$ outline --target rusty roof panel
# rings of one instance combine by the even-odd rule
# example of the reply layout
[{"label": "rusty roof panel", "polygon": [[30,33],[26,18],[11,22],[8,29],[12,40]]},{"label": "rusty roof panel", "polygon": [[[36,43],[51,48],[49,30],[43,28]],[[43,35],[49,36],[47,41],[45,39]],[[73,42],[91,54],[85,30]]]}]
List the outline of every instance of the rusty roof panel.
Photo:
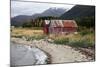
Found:
[{"label": "rusty roof panel", "polygon": [[50,27],[78,27],[75,21],[73,20],[48,20],[46,21],[50,23]]}]

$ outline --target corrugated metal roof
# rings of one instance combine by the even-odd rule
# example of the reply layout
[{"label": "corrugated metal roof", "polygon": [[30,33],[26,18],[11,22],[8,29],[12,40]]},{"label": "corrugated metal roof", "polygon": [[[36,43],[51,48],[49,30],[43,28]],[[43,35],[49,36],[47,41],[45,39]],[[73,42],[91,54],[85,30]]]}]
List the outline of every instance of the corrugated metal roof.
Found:
[{"label": "corrugated metal roof", "polygon": [[77,25],[75,21],[73,20],[64,20],[63,23],[64,27],[77,27]]},{"label": "corrugated metal roof", "polygon": [[50,25],[50,27],[78,27],[75,21],[73,20],[45,20],[45,23]]}]

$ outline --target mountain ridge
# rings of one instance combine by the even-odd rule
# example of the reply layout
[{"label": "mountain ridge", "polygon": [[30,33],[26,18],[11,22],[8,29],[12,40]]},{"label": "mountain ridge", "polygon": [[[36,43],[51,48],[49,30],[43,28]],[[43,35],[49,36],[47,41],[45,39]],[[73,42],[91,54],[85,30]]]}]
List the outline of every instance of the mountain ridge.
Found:
[{"label": "mountain ridge", "polygon": [[37,13],[29,16],[30,15],[19,15],[12,18],[11,19],[11,26],[20,26],[24,23],[31,21],[30,19],[34,19],[33,20],[37,18],[38,17],[47,16],[51,16],[58,17],[62,15],[62,14],[66,12],[66,10],[67,10],[69,9],[59,8],[50,8],[41,13]]},{"label": "mountain ridge", "polygon": [[77,5],[75,6],[68,11],[64,13],[64,14],[59,17],[62,19],[73,19],[81,17],[84,17],[95,16],[95,6],[91,6],[83,5],[85,6],[81,5]]}]

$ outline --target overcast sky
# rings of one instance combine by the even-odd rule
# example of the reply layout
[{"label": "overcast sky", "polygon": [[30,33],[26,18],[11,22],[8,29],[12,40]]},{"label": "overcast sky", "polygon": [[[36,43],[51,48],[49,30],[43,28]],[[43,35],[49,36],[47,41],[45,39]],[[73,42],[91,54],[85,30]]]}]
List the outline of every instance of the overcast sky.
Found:
[{"label": "overcast sky", "polygon": [[64,5],[60,4],[55,4],[41,3],[27,2],[13,1],[11,1],[11,17],[13,17],[19,15],[31,15],[37,13],[41,13],[46,10],[52,7],[61,8],[68,9],[69,7],[69,9],[73,7],[75,5],[68,5],[62,4]]},{"label": "overcast sky", "polygon": [[48,2],[54,2],[61,3],[65,3],[78,4],[82,4],[93,5],[95,2],[95,0],[22,0],[25,1],[35,1]]},{"label": "overcast sky", "polygon": [[28,2],[21,2],[24,1],[37,1],[46,2],[50,2],[63,3],[76,4],[85,4],[92,5],[94,3],[93,0],[62,0],[64,1],[60,0],[21,0],[17,1],[19,0],[15,1],[17,0],[12,0],[11,3],[11,17],[13,17],[19,15],[31,15],[36,13],[40,13],[52,7],[62,8],[66,9],[70,8],[69,9],[73,7],[75,5],[69,5],[65,4],[67,5],[63,4],[54,4],[42,3]]}]

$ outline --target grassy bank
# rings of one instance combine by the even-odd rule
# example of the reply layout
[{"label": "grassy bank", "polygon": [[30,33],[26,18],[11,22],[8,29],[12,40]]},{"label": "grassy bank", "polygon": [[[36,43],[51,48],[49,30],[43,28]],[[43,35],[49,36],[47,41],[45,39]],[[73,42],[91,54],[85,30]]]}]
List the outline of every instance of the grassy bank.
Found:
[{"label": "grassy bank", "polygon": [[[14,28],[14,29],[12,29],[12,31],[11,31],[11,37],[15,37],[15,38],[23,38],[26,39],[28,41],[36,39],[36,40],[43,39],[46,36],[43,34],[43,30],[42,30],[38,28],[38,29],[36,27],[35,28]],[[38,29],[39,29],[39,30]]]},{"label": "grassy bank", "polygon": [[49,36],[44,34],[43,31],[44,30],[33,28],[16,28],[12,29],[11,33],[11,37],[19,38],[23,38],[28,41],[31,41],[35,39],[38,40],[46,38],[44,37],[48,37],[48,38],[53,40],[53,43],[58,44],[64,45],[68,45],[74,47],[90,48],[94,48],[95,42],[95,36],[94,31],[89,29],[85,29],[79,32],[77,33],[79,34],[75,34],[63,35],[55,35],[53,36],[49,35]]},{"label": "grassy bank", "polygon": [[94,48],[95,44],[95,34],[92,32],[88,30],[86,31],[87,30],[79,32],[77,33],[79,34],[70,34],[65,36],[61,36],[61,35],[54,38],[53,37],[54,43],[58,44],[67,45],[74,47],[78,47],[87,48]]}]

